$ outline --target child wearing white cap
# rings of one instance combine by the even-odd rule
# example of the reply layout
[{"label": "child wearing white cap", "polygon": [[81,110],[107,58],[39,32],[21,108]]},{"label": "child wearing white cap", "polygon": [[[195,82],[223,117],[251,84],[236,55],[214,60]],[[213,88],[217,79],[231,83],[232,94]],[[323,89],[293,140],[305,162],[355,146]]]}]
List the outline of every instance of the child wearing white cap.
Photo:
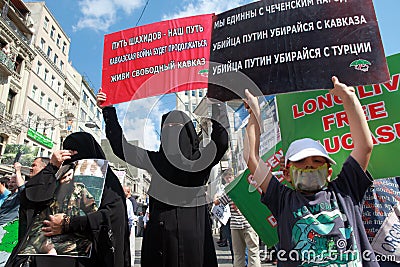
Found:
[{"label": "child wearing white cap", "polygon": [[261,188],[263,192],[261,200],[272,212],[278,223],[279,246],[278,257],[278,266],[379,266],[375,260],[375,256],[367,238],[363,225],[361,213],[361,202],[365,192],[372,183],[372,178],[366,171],[372,150],[373,143],[364,112],[353,88],[339,82],[336,77],[332,77],[334,88],[329,92],[341,99],[347,116],[354,147],[337,178],[331,182],[332,170],[330,166],[337,163],[328,154],[323,146],[318,142],[308,138],[300,139],[291,143],[286,153],[285,160],[285,178],[293,183],[294,190],[281,184],[271,173],[266,163],[262,161],[259,155],[260,133],[259,121],[260,117],[260,110],[257,99],[246,89],[246,103],[250,114],[250,118],[246,129],[247,137],[245,148],[248,155],[248,166],[254,178],[254,183]]}]

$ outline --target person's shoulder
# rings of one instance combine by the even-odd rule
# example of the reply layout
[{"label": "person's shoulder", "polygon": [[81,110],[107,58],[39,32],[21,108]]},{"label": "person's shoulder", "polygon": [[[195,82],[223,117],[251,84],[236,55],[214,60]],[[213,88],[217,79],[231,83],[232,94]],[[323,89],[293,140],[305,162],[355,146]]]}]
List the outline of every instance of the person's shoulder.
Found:
[{"label": "person's shoulder", "polygon": [[12,192],[7,189],[5,189],[5,190],[1,195],[0,193],[0,198],[5,198]]},{"label": "person's shoulder", "polygon": [[368,172],[363,170],[357,161],[358,160],[354,159],[350,154],[343,164],[341,168],[341,171],[338,176],[339,177],[345,174],[350,174],[358,176],[366,176],[364,175],[370,176]]}]

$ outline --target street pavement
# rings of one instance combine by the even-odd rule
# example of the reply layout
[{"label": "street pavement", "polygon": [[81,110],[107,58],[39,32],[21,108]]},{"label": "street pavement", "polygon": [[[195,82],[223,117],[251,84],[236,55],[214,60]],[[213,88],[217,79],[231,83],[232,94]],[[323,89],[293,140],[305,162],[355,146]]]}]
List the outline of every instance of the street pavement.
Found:
[{"label": "street pavement", "polygon": [[[218,247],[216,243],[215,244],[218,262],[218,266],[221,267],[233,267],[232,263],[231,258],[229,247]],[[142,238],[140,237],[136,237],[135,240],[135,248],[134,267],[140,267],[140,263],[141,247]],[[277,266],[267,263],[262,263],[261,265],[262,267],[273,266]],[[214,242],[216,242],[218,236],[214,235]],[[262,249],[264,248],[259,248]]]}]

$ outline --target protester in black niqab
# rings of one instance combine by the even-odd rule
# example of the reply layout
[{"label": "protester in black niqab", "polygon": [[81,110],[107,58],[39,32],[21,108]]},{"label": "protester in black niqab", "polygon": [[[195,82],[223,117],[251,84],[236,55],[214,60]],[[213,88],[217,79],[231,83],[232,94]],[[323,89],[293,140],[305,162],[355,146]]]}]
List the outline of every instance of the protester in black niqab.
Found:
[{"label": "protester in black niqab", "polygon": [[[133,166],[146,170],[152,175],[149,191],[149,207],[150,219],[146,226],[142,243],[141,262],[142,267],[218,267],[213,241],[206,198],[206,185],[212,168],[221,160],[228,147],[228,135],[225,127],[229,126],[224,104],[213,104],[213,111],[211,141],[205,148],[199,148],[199,140],[193,124],[190,119],[183,111],[172,111],[162,116],[161,143],[159,151],[148,151],[127,142],[118,121],[115,107],[104,107],[103,114],[106,125],[106,134],[115,155]],[[99,93],[98,100],[105,97],[104,93]]]},{"label": "protester in black niqab", "polygon": [[190,119],[185,113],[178,111],[174,110],[163,115],[161,123],[161,137],[160,152],[173,156],[181,155],[189,160],[195,160],[200,157],[199,144],[199,139],[195,130],[193,124]]},{"label": "protester in black niqab", "polygon": [[[108,166],[101,202],[98,211],[87,214],[83,216],[77,216],[71,217],[68,232],[80,233],[88,238],[93,242],[93,246],[90,258],[68,257],[34,256],[29,258],[31,267],[55,267],[80,266],[131,267],[129,239],[129,229],[127,216],[125,195],[118,179]],[[42,172],[31,178],[27,185],[21,201],[20,220],[28,227],[31,223],[36,212],[47,208],[53,198],[56,187],[56,179],[55,175],[58,168],[49,164]],[[82,132],[71,134],[67,136],[63,144],[63,148],[67,150],[73,150],[78,152],[69,159],[64,161],[63,165],[82,159],[105,159],[105,155],[100,146],[90,134]],[[20,235],[25,236],[27,229],[19,229],[19,241],[12,254],[6,266],[19,266],[19,264],[24,258],[20,256],[16,257],[18,253],[20,245],[26,238]],[[35,193],[35,192],[42,192],[41,196]],[[48,188],[52,190],[45,190]]]}]

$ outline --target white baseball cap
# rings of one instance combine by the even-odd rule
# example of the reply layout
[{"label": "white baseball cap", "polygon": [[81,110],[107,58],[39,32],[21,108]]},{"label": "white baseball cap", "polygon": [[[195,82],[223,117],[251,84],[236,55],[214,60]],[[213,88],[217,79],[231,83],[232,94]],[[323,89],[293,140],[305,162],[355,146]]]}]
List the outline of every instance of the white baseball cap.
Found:
[{"label": "white baseball cap", "polygon": [[303,138],[305,139],[301,139],[293,141],[290,145],[285,156],[285,165],[286,167],[288,161],[298,161],[310,156],[321,156],[326,158],[330,163],[335,165],[336,163],[328,154],[325,148],[318,142],[312,139],[308,138]]}]

